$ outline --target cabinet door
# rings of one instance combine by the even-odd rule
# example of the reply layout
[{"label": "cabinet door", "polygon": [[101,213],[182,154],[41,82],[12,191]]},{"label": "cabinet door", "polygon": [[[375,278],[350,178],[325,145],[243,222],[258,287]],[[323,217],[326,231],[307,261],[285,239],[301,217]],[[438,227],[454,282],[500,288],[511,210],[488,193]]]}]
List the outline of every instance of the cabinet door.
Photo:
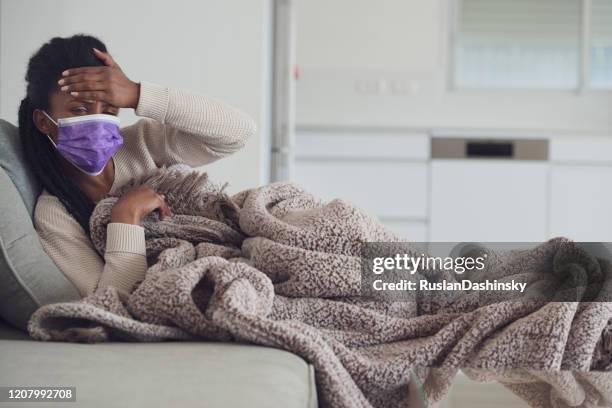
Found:
[{"label": "cabinet door", "polygon": [[541,241],[547,238],[547,183],[549,167],[546,163],[508,160],[433,160],[431,172],[432,185],[431,194],[431,221],[430,240],[435,241],[523,242]]},{"label": "cabinet door", "polygon": [[311,161],[301,160],[296,163],[294,181],[301,185],[314,194],[326,200],[341,198],[351,202],[378,217],[405,220],[425,220],[427,212],[427,186],[428,180],[427,165],[423,163],[413,163],[366,161]]},{"label": "cabinet door", "polygon": [[428,224],[424,221],[411,221],[399,219],[388,219],[381,216],[380,221],[386,226],[401,237],[403,239],[414,242],[428,242]]},{"label": "cabinet door", "polygon": [[564,165],[556,165],[552,167],[551,182],[551,233],[553,237],[561,235],[578,241],[595,241],[612,242],[612,167],[604,166]]}]

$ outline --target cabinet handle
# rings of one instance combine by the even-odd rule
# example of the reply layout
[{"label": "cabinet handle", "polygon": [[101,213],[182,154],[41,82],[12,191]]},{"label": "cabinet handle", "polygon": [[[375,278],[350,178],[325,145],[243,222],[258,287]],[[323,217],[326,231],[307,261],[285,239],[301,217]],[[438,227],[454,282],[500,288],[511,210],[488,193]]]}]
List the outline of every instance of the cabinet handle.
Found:
[{"label": "cabinet handle", "polygon": [[484,158],[488,157],[499,158],[512,158],[514,155],[514,147],[512,143],[504,142],[483,142],[478,141],[474,142],[466,142],[466,157],[480,157]]},{"label": "cabinet handle", "polygon": [[486,159],[544,161],[548,161],[548,155],[549,143],[547,139],[528,139],[524,138],[510,139],[486,139],[455,137],[437,137],[433,136],[431,140],[431,155],[432,159],[447,159],[470,160]]}]

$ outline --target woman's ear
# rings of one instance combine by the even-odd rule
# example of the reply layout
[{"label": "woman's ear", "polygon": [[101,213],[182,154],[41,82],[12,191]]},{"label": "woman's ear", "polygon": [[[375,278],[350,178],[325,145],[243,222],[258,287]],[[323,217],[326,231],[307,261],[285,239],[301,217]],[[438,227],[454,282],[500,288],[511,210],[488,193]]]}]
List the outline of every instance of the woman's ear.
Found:
[{"label": "woman's ear", "polygon": [[54,125],[52,121],[39,109],[35,109],[33,113],[33,120],[34,124],[38,130],[42,133],[46,135],[50,135],[50,136],[54,134]]}]

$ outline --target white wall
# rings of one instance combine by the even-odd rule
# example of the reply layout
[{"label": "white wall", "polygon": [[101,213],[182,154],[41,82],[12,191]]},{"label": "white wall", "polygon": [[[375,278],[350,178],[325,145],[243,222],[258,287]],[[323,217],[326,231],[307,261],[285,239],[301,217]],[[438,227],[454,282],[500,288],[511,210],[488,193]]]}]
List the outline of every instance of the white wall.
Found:
[{"label": "white wall", "polygon": [[[268,175],[270,58],[270,0],[142,0],[93,2],[73,0],[0,0],[0,116],[16,124],[18,104],[25,94],[24,74],[29,56],[46,41],[55,36],[66,36],[81,32],[93,34],[105,42],[110,52],[132,80],[153,82],[220,98],[252,115],[259,125],[259,133],[250,140],[244,150],[207,168],[212,178],[229,182],[231,191],[262,184]],[[121,116],[124,125],[135,120],[134,114],[125,110]]]},{"label": "white wall", "polygon": [[545,130],[612,135],[612,92],[593,92],[578,94],[573,92],[477,91],[452,91],[448,89],[448,46],[450,34],[449,7],[452,0],[309,0],[298,1],[297,60],[302,74],[297,84],[297,121],[300,126],[359,126],[425,128],[459,128]]}]

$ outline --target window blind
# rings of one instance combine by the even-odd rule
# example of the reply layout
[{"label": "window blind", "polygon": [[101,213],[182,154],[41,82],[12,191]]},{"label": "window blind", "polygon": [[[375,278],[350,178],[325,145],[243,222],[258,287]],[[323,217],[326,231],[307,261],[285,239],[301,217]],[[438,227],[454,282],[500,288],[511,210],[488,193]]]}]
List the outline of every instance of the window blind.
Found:
[{"label": "window blind", "polygon": [[[458,0],[454,82],[458,87],[519,88],[576,88],[579,83],[580,70],[581,0]],[[599,0],[608,3],[612,0]]]},{"label": "window blind", "polygon": [[591,21],[592,26],[591,41],[591,86],[595,88],[612,88],[612,0],[592,0],[592,11],[593,13]]}]

